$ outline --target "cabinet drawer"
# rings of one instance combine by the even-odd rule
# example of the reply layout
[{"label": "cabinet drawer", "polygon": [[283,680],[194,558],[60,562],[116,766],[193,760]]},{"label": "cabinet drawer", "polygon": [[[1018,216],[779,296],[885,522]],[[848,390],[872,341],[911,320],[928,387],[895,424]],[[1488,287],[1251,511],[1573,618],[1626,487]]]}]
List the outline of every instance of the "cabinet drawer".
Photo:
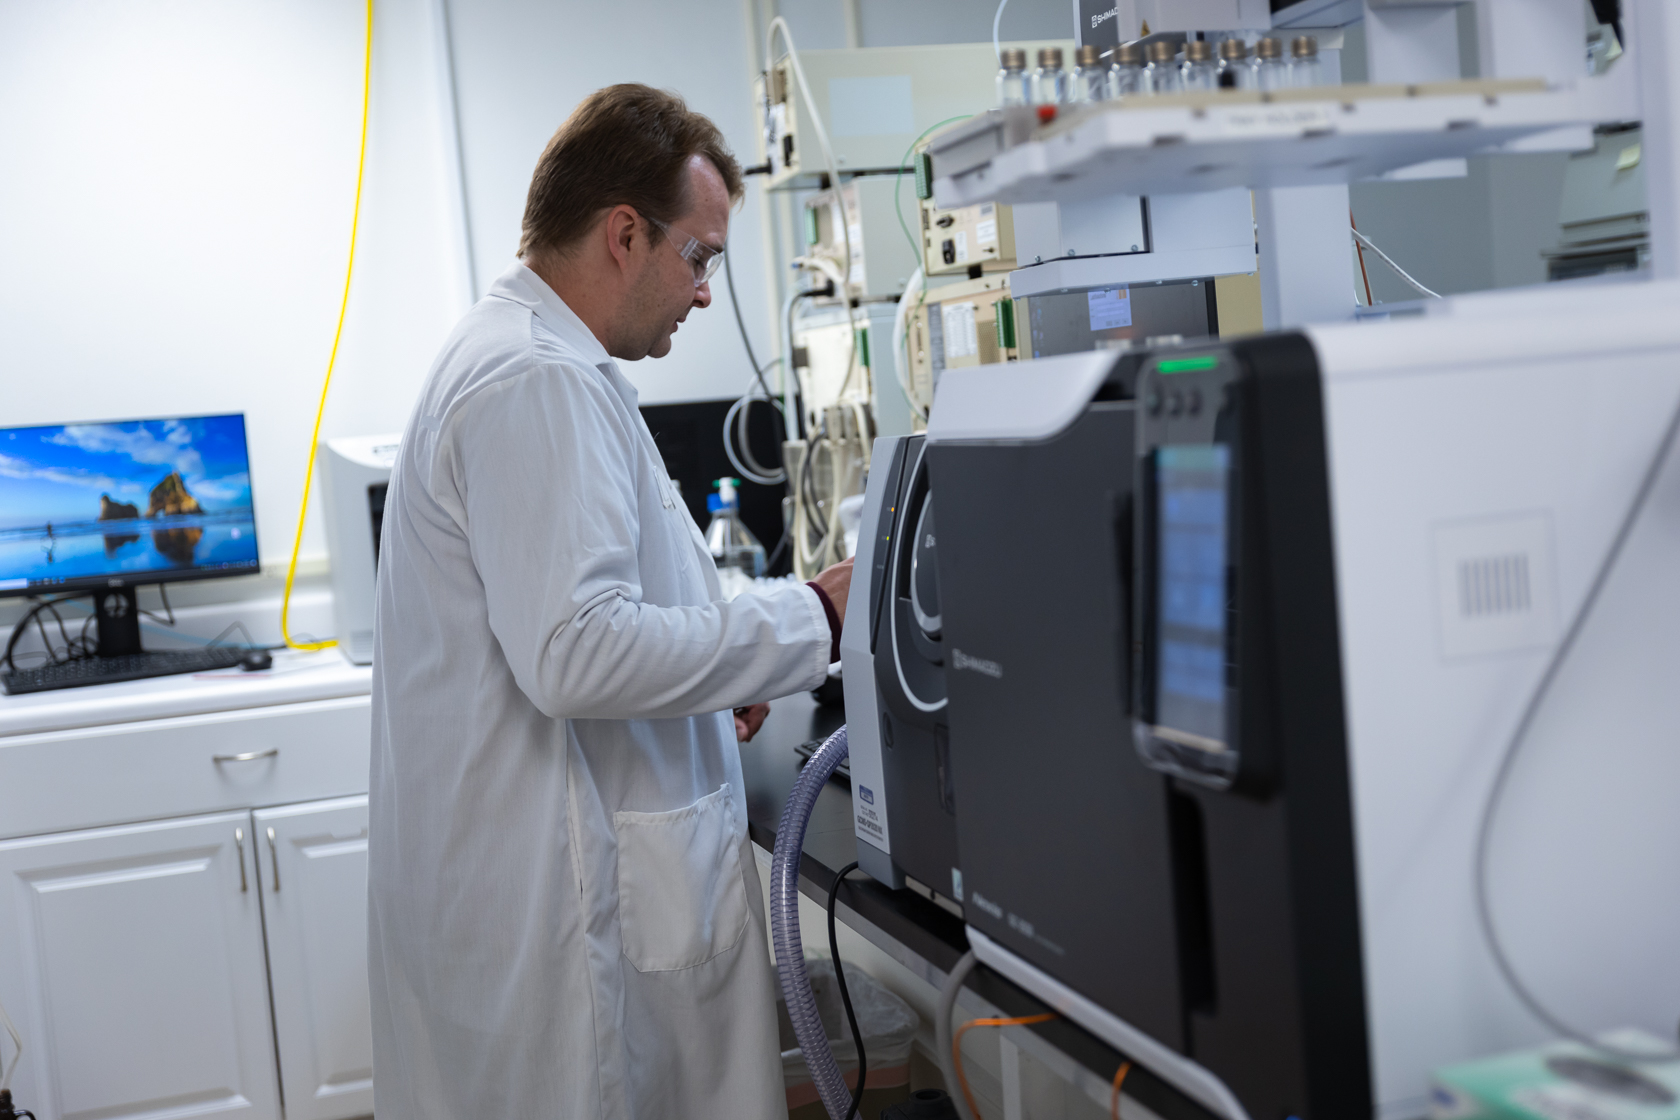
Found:
[{"label": "cabinet drawer", "polygon": [[[359,794],[367,790],[370,743],[370,698],[359,696],[14,737],[0,740],[0,838]],[[241,754],[259,757],[235,761]]]}]

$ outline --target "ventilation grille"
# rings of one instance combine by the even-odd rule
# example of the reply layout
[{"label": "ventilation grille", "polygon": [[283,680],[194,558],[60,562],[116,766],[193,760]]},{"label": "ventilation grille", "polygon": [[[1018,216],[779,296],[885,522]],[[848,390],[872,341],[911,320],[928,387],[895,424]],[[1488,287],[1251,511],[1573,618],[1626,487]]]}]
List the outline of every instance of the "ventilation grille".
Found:
[{"label": "ventilation grille", "polygon": [[1532,604],[1530,585],[1529,558],[1525,552],[1463,560],[1458,565],[1458,597],[1461,616],[1473,618],[1530,611]]},{"label": "ventilation grille", "polygon": [[1442,657],[1449,659],[1497,654],[1545,646],[1557,640],[1557,615],[1553,537],[1550,514],[1542,511],[1495,515],[1470,520],[1438,523],[1433,526],[1440,647]]}]

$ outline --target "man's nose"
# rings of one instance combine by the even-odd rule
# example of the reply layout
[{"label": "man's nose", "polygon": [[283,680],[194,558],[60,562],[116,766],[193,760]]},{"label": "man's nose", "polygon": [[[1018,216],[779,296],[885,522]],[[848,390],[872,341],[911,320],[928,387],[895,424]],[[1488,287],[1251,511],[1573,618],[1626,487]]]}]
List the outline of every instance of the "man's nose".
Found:
[{"label": "man's nose", "polygon": [[712,295],[708,280],[702,283],[696,287],[692,306],[703,309],[709,306],[712,301]]}]

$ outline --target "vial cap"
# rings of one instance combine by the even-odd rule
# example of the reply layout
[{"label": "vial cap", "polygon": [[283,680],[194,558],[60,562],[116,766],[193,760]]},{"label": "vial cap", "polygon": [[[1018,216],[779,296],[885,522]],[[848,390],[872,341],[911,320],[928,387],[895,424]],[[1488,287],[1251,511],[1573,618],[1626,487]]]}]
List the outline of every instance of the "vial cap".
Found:
[{"label": "vial cap", "polygon": [[1247,58],[1249,52],[1246,44],[1241,39],[1229,38],[1221,42],[1219,52],[1221,58],[1233,61],[1239,61]]},{"label": "vial cap", "polygon": [[1121,44],[1116,48],[1114,57],[1117,64],[1122,65],[1141,65],[1143,60],[1142,50],[1136,42],[1127,42]]},{"label": "vial cap", "polygon": [[1003,69],[1010,70],[1024,70],[1026,63],[1026,52],[1019,48],[1004,48],[1000,54],[1000,64]]},{"label": "vial cap", "polygon": [[1100,50],[1095,44],[1085,44],[1078,48],[1077,57],[1077,63],[1081,68],[1098,66],[1100,62]]},{"label": "vial cap", "polygon": [[1037,51],[1038,66],[1047,69],[1060,69],[1063,64],[1063,54],[1060,48],[1044,48]]},{"label": "vial cap", "polygon": [[1175,43],[1163,40],[1158,40],[1149,44],[1148,52],[1150,60],[1157,63],[1169,63],[1173,61],[1177,52]]},{"label": "vial cap", "polygon": [[1192,62],[1203,62],[1210,61],[1213,57],[1212,45],[1207,40],[1191,40],[1186,42],[1185,47],[1186,60]]},{"label": "vial cap", "polygon": [[1256,43],[1255,53],[1258,58],[1265,59],[1277,59],[1282,57],[1283,52],[1281,40],[1265,36]]},{"label": "vial cap", "polygon": [[1300,36],[1293,39],[1292,44],[1292,52],[1295,58],[1315,57],[1318,52],[1318,45],[1315,37],[1309,36]]}]

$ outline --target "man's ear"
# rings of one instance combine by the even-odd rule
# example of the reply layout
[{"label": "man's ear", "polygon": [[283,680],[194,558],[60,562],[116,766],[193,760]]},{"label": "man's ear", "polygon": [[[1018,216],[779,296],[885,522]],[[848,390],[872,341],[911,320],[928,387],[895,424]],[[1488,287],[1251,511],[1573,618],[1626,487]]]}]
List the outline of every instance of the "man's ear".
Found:
[{"label": "man's ear", "polygon": [[632,245],[639,236],[637,214],[633,208],[621,204],[608,211],[603,224],[608,250],[622,269],[629,269]]}]

